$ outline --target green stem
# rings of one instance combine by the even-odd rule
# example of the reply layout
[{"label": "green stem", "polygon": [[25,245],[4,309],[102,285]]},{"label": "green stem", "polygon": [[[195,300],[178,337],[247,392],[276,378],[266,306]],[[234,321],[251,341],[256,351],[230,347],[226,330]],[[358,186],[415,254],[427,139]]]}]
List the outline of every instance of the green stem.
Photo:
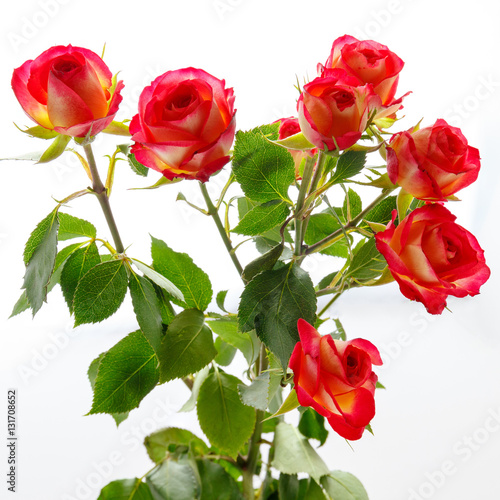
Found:
[{"label": "green stem", "polygon": [[93,191],[97,197],[105,217],[114,241],[117,253],[124,253],[124,247],[110,206],[108,193],[101,180],[98,172],[93,152],[90,143],[83,146],[85,152],[92,177],[92,187]]},{"label": "green stem", "polygon": [[216,225],[220,235],[233,262],[240,276],[243,274],[243,268],[240,263],[235,253],[226,231],[219,216],[217,208],[214,205],[210,197],[207,189],[205,183],[200,183],[200,187],[207,206],[208,211],[208,215],[212,217]]},{"label": "green stem", "polygon": [[309,191],[309,187],[313,173],[315,161],[315,157],[308,157],[305,164],[303,178],[300,187],[297,201],[295,209],[295,255],[300,257],[302,250],[303,233],[302,229],[303,221],[302,216],[297,216],[302,210],[307,192]]},{"label": "green stem", "polygon": [[330,243],[335,241],[338,237],[343,235],[350,230],[356,227],[357,224],[363,219],[366,214],[370,211],[379,203],[387,197],[387,196],[394,190],[390,189],[385,190],[371,203],[359,214],[344,226],[340,228],[321,240],[307,248],[304,253],[307,255],[319,251],[324,248],[326,244]]}]

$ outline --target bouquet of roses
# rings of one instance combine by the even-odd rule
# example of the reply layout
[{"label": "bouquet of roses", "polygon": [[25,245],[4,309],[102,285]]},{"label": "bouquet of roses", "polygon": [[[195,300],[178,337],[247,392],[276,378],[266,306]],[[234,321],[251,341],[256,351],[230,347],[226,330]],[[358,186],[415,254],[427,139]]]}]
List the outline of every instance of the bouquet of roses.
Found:
[{"label": "bouquet of roses", "polygon": [[[36,125],[21,131],[33,137],[52,141],[43,153],[30,158],[45,164],[64,154],[76,154],[91,185],[64,198],[37,226],[26,243],[23,259],[26,266],[22,295],[14,306],[13,316],[29,309],[36,315],[54,286],[59,285],[75,324],[100,323],[118,310],[129,292],[137,321],[122,340],[94,360],[87,371],[94,395],[89,414],[109,413],[119,425],[157,385],[181,378],[192,392],[182,411],[196,410],[203,437],[184,429],[169,427],[147,436],[144,443],[154,466],[140,477],[113,481],[102,489],[99,500],[123,499],[202,500],[231,499],[368,499],[362,484],[350,473],[330,470],[309,440],[324,444],[331,429],[347,440],[359,440],[375,415],[375,388],[383,387],[372,368],[383,363],[375,345],[365,338],[348,338],[340,319],[327,316],[332,303],[351,288],[380,286],[395,281],[405,297],[422,303],[430,314],[442,314],[448,297],[476,296],[490,274],[476,237],[458,224],[448,206],[457,193],[477,179],[481,156],[457,128],[438,118],[434,125],[390,133],[407,95],[397,96],[403,61],[384,45],[347,36],[337,39],[325,64],[318,64],[318,77],[298,88],[297,115],[237,133],[234,92],[223,81],[198,68],[171,70],[157,77],[140,95],[137,114],[129,120],[115,121],[124,86],[95,52],[74,46],[55,46],[13,71],[12,88],[22,107]],[[145,177],[151,169],[163,174],[151,187],[168,196],[169,185],[186,179],[198,182],[206,205],[200,208],[180,194],[176,198],[211,218],[229,254],[218,256],[222,266],[230,259],[244,285],[237,311],[227,310],[225,289],[214,294],[209,276],[186,254],[172,249],[170,242],[151,236],[151,258],[132,254],[125,248],[109,202],[119,160],[126,160],[136,174]],[[94,224],[67,212],[66,204],[87,195],[96,196],[108,225],[112,240],[97,234]],[[104,183],[91,147],[97,133],[120,136],[109,157]],[[332,258],[321,280],[315,284],[301,264],[318,253]],[[206,184],[223,169],[231,172],[216,199],[211,198]],[[240,262],[238,248],[253,243],[259,255],[249,262]],[[356,191],[357,186],[369,187],[375,194],[367,204]],[[286,422],[287,412],[299,411],[298,426]],[[318,297],[331,299],[318,309]]]}]

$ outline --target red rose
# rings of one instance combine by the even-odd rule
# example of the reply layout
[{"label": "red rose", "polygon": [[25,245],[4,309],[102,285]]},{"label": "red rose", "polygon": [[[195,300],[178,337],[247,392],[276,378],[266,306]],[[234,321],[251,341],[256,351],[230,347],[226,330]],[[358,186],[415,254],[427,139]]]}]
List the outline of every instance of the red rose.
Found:
[{"label": "red rose", "polygon": [[375,414],[374,392],[378,376],[372,371],[372,364],[381,365],[382,361],[376,347],[365,339],[356,339],[348,341],[334,340],[330,335],[322,336],[305,320],[299,318],[298,325],[300,340],[296,345],[290,359],[289,367],[294,371],[294,383],[299,403],[303,406],[310,406],[320,414],[326,417],[334,430],[345,439],[356,440],[362,436],[364,430]]},{"label": "red rose", "polygon": [[235,135],[235,122],[234,97],[232,88],[226,89],[224,80],[220,80],[200,69],[187,68],[167,72],[153,81],[151,85],[145,88],[139,97],[139,113],[134,116],[130,125],[130,131],[135,144],[131,149],[138,161],[148,167],[160,172],[168,179],[179,177],[207,181],[212,174],[220,170],[231,159],[228,155]]},{"label": "red rose", "polygon": [[397,89],[399,74],[404,65],[403,61],[386,46],[371,40],[360,41],[348,34],[335,40],[332,47],[330,55],[326,62],[325,67],[319,65],[318,70],[322,76],[324,70],[330,68],[337,68],[345,70],[348,74],[352,75],[365,84],[369,83],[373,85],[374,91],[381,99],[383,107],[394,104],[394,97]]},{"label": "red rose", "polygon": [[393,211],[393,218],[385,231],[376,234],[376,242],[377,248],[387,261],[390,272],[399,285],[403,296],[423,303],[430,314],[441,314],[446,304],[447,295],[459,297],[478,294],[480,288],[490,276],[490,269],[485,265],[484,253],[474,236],[469,232],[454,222],[456,218],[452,213],[440,204],[429,204],[413,211],[396,227],[394,223],[397,211]]},{"label": "red rose", "polygon": [[328,72],[325,77],[317,77],[311,82],[305,85],[297,103],[299,122],[303,135],[314,145],[321,149],[335,150],[338,144],[339,151],[348,148],[358,141],[366,127],[370,112],[380,103],[380,99],[373,92],[371,85],[357,86],[357,80],[347,75],[344,71],[337,70]]},{"label": "red rose", "polygon": [[398,133],[393,136],[387,149],[387,170],[390,180],[418,199],[432,201],[443,201],[448,197],[476,180],[480,169],[480,162],[479,151],[475,148],[469,146],[466,139],[458,128],[448,125],[445,120],[439,118],[433,126],[421,129],[414,132],[409,131]]},{"label": "red rose", "polygon": [[118,106],[122,99],[120,92],[123,87],[123,82],[114,83],[109,69],[98,55],[88,49],[70,46],[53,46],[35,59],[27,61],[13,72],[12,88],[24,111],[39,125],[62,134],[75,137],[84,137],[89,133],[94,136],[110,124],[118,110]]}]

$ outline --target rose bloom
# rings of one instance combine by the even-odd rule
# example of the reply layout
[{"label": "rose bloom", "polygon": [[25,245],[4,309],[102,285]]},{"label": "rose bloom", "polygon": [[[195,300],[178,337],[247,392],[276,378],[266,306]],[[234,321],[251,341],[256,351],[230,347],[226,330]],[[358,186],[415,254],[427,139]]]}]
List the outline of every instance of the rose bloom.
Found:
[{"label": "rose bloom", "polygon": [[299,125],[303,134],[310,142],[322,150],[326,147],[329,151],[336,150],[336,143],[340,151],[348,148],[356,143],[360,138],[367,125],[370,113],[380,103],[380,99],[373,92],[371,85],[357,86],[359,81],[340,70],[334,70],[326,73],[324,77],[318,77],[309,83],[305,85],[297,103]]},{"label": "rose bloom", "polygon": [[449,125],[442,119],[438,119],[432,127],[423,128],[414,132],[408,131],[394,134],[387,149],[387,170],[390,180],[418,199],[430,201],[443,201],[447,198],[476,180],[480,169],[480,159],[479,152],[476,148],[469,146],[460,129]]},{"label": "rose bloom", "polygon": [[322,336],[305,320],[299,318],[298,325],[300,340],[296,345],[290,359],[289,367],[294,371],[294,384],[300,406],[309,406],[326,418],[334,430],[341,436],[350,440],[358,440],[362,435],[364,430],[375,414],[374,393],[378,376],[372,371],[372,364],[381,365],[382,361],[377,348],[367,340],[357,339],[347,341],[335,340],[329,335]]},{"label": "rose bloom", "polygon": [[234,140],[235,130],[235,117],[233,88],[226,89],[224,80],[219,80],[201,69],[188,68],[167,72],[154,80],[151,85],[145,88],[139,97],[139,113],[133,117],[129,130],[135,143],[132,150],[138,161],[148,167],[160,172],[168,179],[179,177],[207,181],[212,174],[220,170],[230,159],[228,153]]},{"label": "rose bloom", "polygon": [[396,212],[385,230],[376,234],[376,247],[385,258],[390,272],[399,285],[404,297],[423,303],[430,314],[441,314],[446,305],[447,295],[459,297],[478,294],[480,288],[490,276],[490,271],[485,262],[484,253],[474,236],[465,229],[454,222],[456,218],[452,213],[440,204],[429,204],[413,211],[396,227],[394,223]]},{"label": "rose bloom", "polygon": [[[301,132],[298,118],[290,117],[288,118],[283,118],[279,120],[280,124],[278,132],[278,139],[281,140],[287,138]],[[288,151],[292,156],[294,160],[295,166],[295,171],[296,179],[301,179],[299,170],[303,159],[314,156],[317,152],[317,150],[313,149],[305,151],[288,149]]]},{"label": "rose bloom", "polygon": [[374,92],[380,96],[383,106],[388,106],[395,103],[394,99],[398,84],[399,74],[405,63],[386,46],[371,40],[360,41],[350,35],[344,35],[334,41],[330,54],[324,66],[319,65],[318,70],[321,76],[327,68],[338,68],[357,78],[365,84],[369,83],[373,85]]},{"label": "rose bloom", "polygon": [[65,135],[76,137],[84,137],[88,134],[95,135],[103,130],[110,124],[118,110],[122,97],[120,93],[124,85],[121,80],[114,86],[111,72],[101,58],[93,52],[84,48],[70,46],[54,46],[33,60],[29,60],[14,71],[12,79],[12,88],[24,111],[36,122],[43,127]]}]

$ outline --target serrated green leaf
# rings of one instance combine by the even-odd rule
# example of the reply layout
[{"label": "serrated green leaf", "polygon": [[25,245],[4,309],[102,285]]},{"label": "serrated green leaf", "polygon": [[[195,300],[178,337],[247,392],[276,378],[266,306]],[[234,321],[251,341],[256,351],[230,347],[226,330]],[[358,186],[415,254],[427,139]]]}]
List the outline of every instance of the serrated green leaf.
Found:
[{"label": "serrated green leaf", "polygon": [[321,478],[321,484],[330,497],[341,500],[369,500],[367,493],[361,482],[354,476],[348,472],[338,471],[332,471],[328,474]]},{"label": "serrated green leaf", "polygon": [[160,364],[160,377],[161,383],[197,372],[213,360],[217,354],[214,344],[212,333],[209,327],[204,324],[204,316],[202,312],[196,309],[187,309],[176,316],[169,326],[160,346],[158,353]]},{"label": "serrated green leaf", "polygon": [[316,297],[313,284],[308,274],[295,264],[291,263],[279,269],[267,271],[259,274],[246,286],[242,294],[239,309],[239,324],[240,330],[246,332],[255,328],[257,334],[260,339],[272,352],[278,356],[283,367],[287,366],[292,351],[299,339],[297,324],[298,319],[302,318],[313,324],[316,316]]},{"label": "serrated green leaf", "polygon": [[292,425],[284,423],[277,424],[275,436],[275,455],[271,465],[281,472],[288,474],[306,473],[318,482],[323,475],[328,474],[328,468],[322,459],[312,447],[306,438]]},{"label": "serrated green leaf", "polygon": [[239,379],[231,375],[217,371],[210,374],[203,383],[198,398],[197,409],[198,417],[201,428],[212,444],[216,446],[229,455],[234,458],[250,437],[254,428],[256,417],[255,410],[241,402],[238,391]]},{"label": "serrated green leaf", "polygon": [[325,417],[319,414],[312,408],[307,408],[305,412],[301,416],[298,427],[299,431],[307,438],[313,438],[319,441],[321,446],[325,443],[328,436],[328,430],[325,429],[324,423]]},{"label": "serrated green leaf", "polygon": [[218,365],[223,366],[229,366],[234,358],[236,353],[236,348],[231,345],[227,343],[218,336],[215,341],[215,346],[217,354],[214,360]]},{"label": "serrated green leaf", "polygon": [[143,483],[141,479],[136,478],[132,479],[125,479],[112,481],[102,489],[97,500],[154,500],[149,487],[146,483]]},{"label": "serrated green leaf", "polygon": [[149,174],[149,169],[138,161],[133,153],[129,153],[128,155],[127,153],[127,159],[130,166],[133,171],[138,175],[145,177]]},{"label": "serrated green leaf", "polygon": [[209,449],[204,441],[188,430],[174,427],[169,427],[156,431],[145,438],[144,445],[151,460],[156,463],[161,463],[169,452],[175,451],[175,448],[181,445],[192,448],[196,455],[204,455],[208,453]]},{"label": "serrated green leaf", "polygon": [[69,309],[72,313],[74,294],[79,282],[88,271],[101,262],[98,249],[95,243],[93,243],[85,247],[75,250],[69,257],[62,271],[60,281],[62,292]]},{"label": "serrated green leaf", "polygon": [[235,480],[226,472],[222,466],[210,460],[201,458],[196,460],[197,465],[202,487],[200,500],[245,500],[242,495]]},{"label": "serrated green leaf", "polygon": [[280,243],[272,248],[267,252],[257,258],[248,264],[244,269],[242,274],[242,278],[247,282],[251,281],[255,276],[261,272],[266,271],[272,269],[283,252],[284,246]]},{"label": "serrated green leaf", "polygon": [[270,372],[263,372],[248,386],[244,384],[240,384],[238,388],[242,401],[245,405],[253,407],[266,412],[269,402],[269,396],[270,376]]},{"label": "serrated green leaf", "polygon": [[147,277],[157,285],[167,291],[170,295],[174,297],[180,301],[184,301],[184,297],[181,291],[171,282],[162,275],[149,266],[140,261],[136,259],[131,258],[132,263]]},{"label": "serrated green leaf", "polygon": [[96,237],[96,229],[93,224],[85,220],[73,216],[69,214],[59,212],[58,216],[59,218],[59,227],[58,236],[59,242],[73,238],[84,237],[95,239]]},{"label": "serrated green leaf", "polygon": [[214,332],[227,343],[240,350],[243,354],[249,365],[253,364],[257,358],[260,348],[260,342],[255,333],[256,332],[239,332],[237,320],[234,316],[233,318],[223,318],[215,320],[210,320],[206,322]]},{"label": "serrated green leaf", "polygon": [[247,132],[237,131],[232,164],[235,177],[247,197],[257,202],[263,203],[278,199],[288,201],[288,188],[295,180],[295,170],[293,158],[287,150],[268,141],[264,135],[267,131],[272,135],[277,131],[278,123],[275,127],[259,128]]},{"label": "serrated green leaf", "polygon": [[281,473],[279,479],[279,498],[289,500],[299,500],[300,489],[300,485],[298,477],[296,474],[287,474]]},{"label": "serrated green leaf", "polygon": [[392,211],[397,208],[396,203],[397,196],[389,196],[376,205],[376,206],[365,215],[364,218],[367,221],[383,224],[387,224],[391,219],[392,215]]},{"label": "serrated green leaf", "polygon": [[301,479],[299,482],[299,493],[298,500],[333,500],[329,497],[326,497],[322,489],[315,480],[311,478]]},{"label": "serrated green leaf", "polygon": [[181,292],[184,298],[184,303],[175,298],[174,302],[189,308],[195,308],[204,311],[210,303],[212,298],[212,288],[208,275],[195,264],[189,255],[173,251],[165,242],[152,237],[152,249],[153,265],[154,269],[174,284]]},{"label": "serrated green leaf", "polygon": [[239,234],[251,236],[261,235],[274,228],[284,223],[290,212],[289,206],[285,201],[274,200],[257,206],[249,211],[232,231]]},{"label": "serrated green leaf", "polygon": [[149,280],[134,273],[130,274],[129,287],[134,311],[141,330],[155,352],[158,354],[163,334],[161,311],[161,305],[153,286]]},{"label": "serrated green leaf", "polygon": [[343,212],[345,220],[350,221],[356,217],[362,210],[362,202],[361,198],[358,193],[353,190],[350,187],[344,200],[343,208]]},{"label": "serrated green leaf", "polygon": [[79,282],[74,294],[73,305],[75,317],[75,327],[81,324],[90,323],[96,323],[104,320],[116,312],[125,298],[128,281],[127,272],[123,261],[119,260],[112,260],[95,266],[86,273]]},{"label": "serrated green leaf", "polygon": [[121,413],[129,411],[137,407],[142,399],[155,387],[159,379],[158,360],[152,348],[140,330],[131,333],[106,352],[100,362],[95,382],[93,403],[89,414],[104,413]]},{"label": "serrated green leaf", "polygon": [[[98,372],[99,366],[102,359],[106,353],[100,354],[97,358],[93,360],[88,369],[87,374],[92,390],[94,390],[96,377]],[[115,413],[111,415],[115,421],[117,426],[121,423],[128,418],[129,412],[125,412],[121,413]]]},{"label": "serrated green leaf", "polygon": [[27,299],[32,309],[34,316],[41,307],[47,296],[47,289],[55,264],[57,249],[57,233],[59,224],[56,210],[41,221],[31,235],[26,244],[24,252],[24,261],[26,265],[26,270],[22,289],[25,289]]},{"label": "serrated green leaf", "polygon": [[[312,245],[320,241],[337,230],[341,228],[341,226],[336,217],[330,213],[313,214],[309,219],[304,240],[307,245]],[[346,240],[343,237],[342,239],[321,250],[320,253],[343,258],[347,258],[349,254],[348,247]]]},{"label": "serrated green leaf", "polygon": [[358,250],[354,256],[352,261],[347,271],[346,275],[361,281],[370,280],[380,275],[386,266],[387,264],[384,258],[377,250],[374,238],[369,238]]},{"label": "serrated green leaf", "polygon": [[186,458],[182,458],[178,461],[171,459],[165,461],[146,476],[146,481],[150,488],[155,500],[193,500],[198,499],[201,493],[201,487],[198,480],[197,472]]},{"label": "serrated green leaf", "polygon": [[338,158],[335,171],[332,176],[332,181],[335,183],[339,183],[358,174],[363,169],[366,162],[366,152],[362,151],[346,151]]}]

